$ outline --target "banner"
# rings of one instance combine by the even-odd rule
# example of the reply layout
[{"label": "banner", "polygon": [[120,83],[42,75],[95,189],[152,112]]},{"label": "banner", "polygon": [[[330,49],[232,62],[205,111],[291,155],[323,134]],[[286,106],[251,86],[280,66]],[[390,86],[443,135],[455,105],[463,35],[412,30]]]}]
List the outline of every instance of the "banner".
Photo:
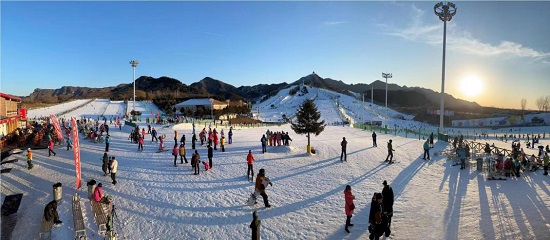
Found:
[{"label": "banner", "polygon": [[19,113],[20,117],[22,120],[26,120],[27,116],[27,109],[23,108],[21,108],[20,110],[19,108]]},{"label": "banner", "polygon": [[59,140],[62,140],[63,138],[62,132],[60,127],[59,122],[55,115],[51,114],[50,113],[50,118],[52,122],[53,126],[54,124],[55,131],[57,135]]},{"label": "banner", "polygon": [[75,117],[71,118],[71,122],[72,128],[71,127],[73,142],[74,160],[76,172],[76,189],[80,189],[81,185],[81,175],[80,154],[79,144],[78,131],[78,127],[76,121]]}]

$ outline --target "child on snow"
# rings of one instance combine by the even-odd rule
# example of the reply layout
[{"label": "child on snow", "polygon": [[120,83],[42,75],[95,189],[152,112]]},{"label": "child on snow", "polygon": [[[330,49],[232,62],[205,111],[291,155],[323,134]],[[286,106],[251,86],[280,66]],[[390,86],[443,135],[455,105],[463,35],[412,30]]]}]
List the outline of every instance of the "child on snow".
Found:
[{"label": "child on snow", "polygon": [[204,161],[202,162],[205,168],[205,171],[208,171],[210,168],[210,166],[208,162]]}]

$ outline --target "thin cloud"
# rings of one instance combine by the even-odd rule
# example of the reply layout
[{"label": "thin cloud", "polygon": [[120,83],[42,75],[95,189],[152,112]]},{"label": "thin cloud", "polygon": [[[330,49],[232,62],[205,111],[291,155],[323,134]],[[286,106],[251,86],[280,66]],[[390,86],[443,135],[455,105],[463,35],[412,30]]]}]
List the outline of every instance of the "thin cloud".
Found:
[{"label": "thin cloud", "polygon": [[345,21],[330,21],[326,22],[323,22],[323,25],[328,26],[333,26],[343,24],[348,22]]},{"label": "thin cloud", "polygon": [[[503,41],[497,45],[483,42],[475,38],[468,31],[462,30],[453,22],[448,22],[447,35],[447,47],[451,50],[459,51],[468,54],[482,56],[493,56],[514,57],[533,58],[536,60],[542,60],[550,57],[550,52],[541,52],[525,46],[519,43],[508,41]],[[410,41],[423,42],[434,45],[438,45],[442,44],[442,35],[443,27],[441,23],[431,25],[423,23],[422,19],[426,11],[420,9],[412,5],[412,10],[411,24],[406,28],[397,28],[386,25],[378,25],[387,29],[385,34],[402,38]]]}]

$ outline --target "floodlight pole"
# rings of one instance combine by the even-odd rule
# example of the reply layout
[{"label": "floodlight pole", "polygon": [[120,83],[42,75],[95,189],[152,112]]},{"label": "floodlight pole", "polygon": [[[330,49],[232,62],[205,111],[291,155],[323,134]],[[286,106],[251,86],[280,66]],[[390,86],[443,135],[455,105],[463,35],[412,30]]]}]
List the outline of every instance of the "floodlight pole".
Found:
[{"label": "floodlight pole", "polygon": [[135,70],[139,62],[136,60],[132,60],[129,62],[133,68],[133,109],[132,109],[135,115]]},{"label": "floodlight pole", "polygon": [[442,134],[444,130],[443,119],[444,121],[444,93],[445,71],[445,64],[446,42],[446,22],[451,20],[456,13],[456,9],[457,9],[455,4],[451,2],[438,2],[434,7],[434,13],[444,22],[443,41],[443,46],[442,69],[442,79],[441,92],[440,115],[440,125],[439,130]]},{"label": "floodlight pole", "polygon": [[386,83],[385,98],[385,118],[384,127],[387,128],[387,113],[388,109],[387,104],[387,93],[388,89],[387,80],[388,78],[392,78],[392,73],[382,73],[382,77],[386,79]]}]

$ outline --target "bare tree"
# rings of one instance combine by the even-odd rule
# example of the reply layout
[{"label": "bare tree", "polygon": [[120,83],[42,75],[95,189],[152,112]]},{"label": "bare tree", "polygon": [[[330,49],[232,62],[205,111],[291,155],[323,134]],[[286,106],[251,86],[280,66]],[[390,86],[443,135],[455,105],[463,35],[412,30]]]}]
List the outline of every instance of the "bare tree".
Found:
[{"label": "bare tree", "polygon": [[543,104],[544,107],[543,108],[544,111],[546,112],[550,110],[550,96],[546,96],[544,99]]},{"label": "bare tree", "polygon": [[527,100],[524,98],[522,98],[521,101],[521,108],[522,112],[524,112],[526,108]]},{"label": "bare tree", "polygon": [[546,98],[544,97],[541,97],[537,98],[535,103],[539,111],[543,111],[544,110]]}]

